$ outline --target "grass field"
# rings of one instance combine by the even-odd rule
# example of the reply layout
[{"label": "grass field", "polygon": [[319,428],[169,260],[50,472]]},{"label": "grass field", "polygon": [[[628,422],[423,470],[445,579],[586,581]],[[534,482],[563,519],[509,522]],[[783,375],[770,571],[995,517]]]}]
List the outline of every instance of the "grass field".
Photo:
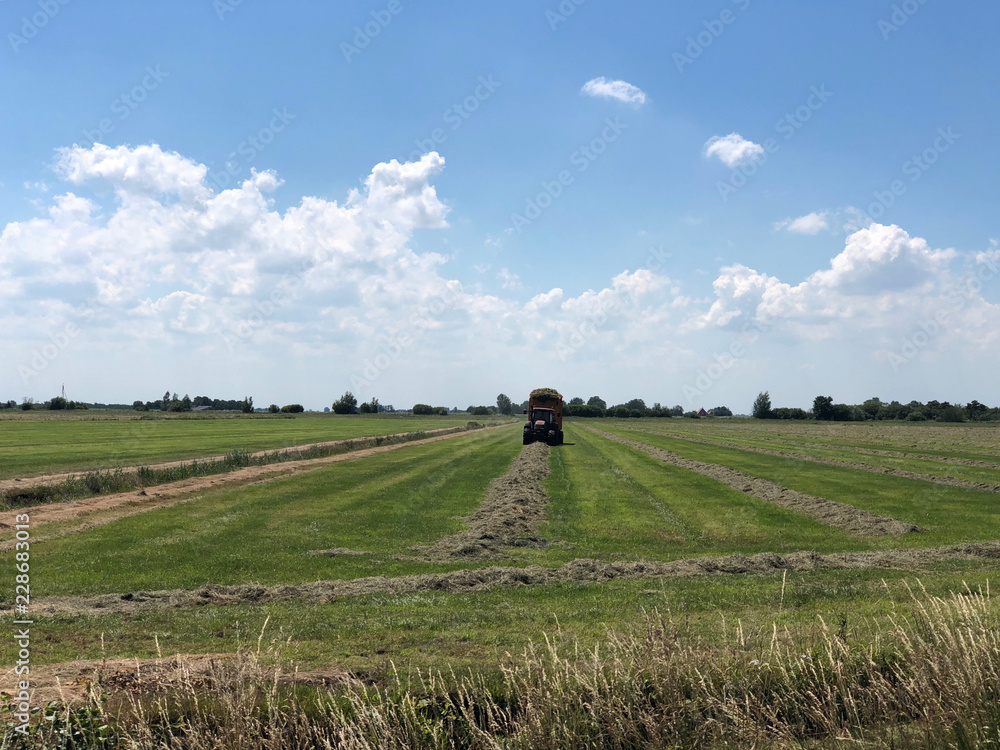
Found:
[{"label": "grass field", "polygon": [[92,412],[41,413],[33,419],[18,412],[0,416],[0,479],[46,473],[117,467],[219,455],[235,449],[251,451],[282,448],[316,442],[434,429],[464,424],[470,419],[468,415],[424,417],[384,415],[342,415],[307,413],[295,415],[166,415],[131,412]]},{"label": "grass field", "polygon": [[[1000,567],[1000,555],[963,559],[937,555],[937,547],[998,540],[998,493],[814,462],[810,457],[1000,484],[1000,431],[990,426],[914,425],[838,428],[825,425],[675,419],[578,422],[566,425],[566,444],[549,450],[545,521],[492,556],[428,556],[427,546],[458,532],[522,451],[516,424],[347,460],[293,476],[206,488],[190,499],[117,518],[114,509],[32,527],[32,602],[51,608],[35,615],[32,663],[41,666],[83,658],[154,658],[159,654],[233,653],[265,631],[265,639],[286,642],[283,655],[305,669],[347,669],[383,685],[392,671],[461,668],[501,681],[500,663],[554,633],[569,649],[607,644],[610,632],[644,636],[654,611],[669,619],[677,643],[697,644],[697,653],[732,658],[736,641],[747,660],[773,652],[777,642],[806,650],[823,648],[831,632],[862,651],[920,608],[921,598],[988,589]],[[154,421],[150,434],[131,441],[126,462],[153,461],[227,451],[449,426],[454,420],[309,417],[292,420],[176,419]],[[0,421],[5,476],[106,464],[100,445],[127,444],[130,421]],[[727,467],[799,492],[920,526],[921,533],[861,537],[594,433],[589,426],[696,461]],[[588,560],[620,566],[670,563],[700,557],[724,558],[732,574],[659,576],[634,573],[559,579],[537,584],[509,573],[486,585],[455,591],[438,576],[469,572],[486,576],[496,567],[561,571]],[[847,554],[843,568],[788,566],[763,574],[740,573],[746,555]],[[245,588],[225,604],[145,606],[142,592],[191,591],[213,585]],[[315,581],[363,582],[367,588],[330,597],[280,598],[282,587],[310,587]],[[908,553],[889,563],[868,563],[865,554]],[[13,665],[16,646],[0,640],[0,661]],[[13,429],[38,441],[24,450],[14,448]],[[13,584],[0,592],[3,607],[13,604]],[[69,436],[75,430],[90,441],[77,450]],[[1000,612],[991,599],[985,600],[995,618]],[[2,563],[12,570],[12,550]]]}]

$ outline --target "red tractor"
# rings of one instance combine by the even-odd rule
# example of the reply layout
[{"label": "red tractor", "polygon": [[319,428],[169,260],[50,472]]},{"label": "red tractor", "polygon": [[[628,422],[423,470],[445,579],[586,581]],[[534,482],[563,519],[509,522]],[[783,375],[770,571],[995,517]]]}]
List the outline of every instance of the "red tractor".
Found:
[{"label": "red tractor", "polygon": [[523,436],[523,444],[527,445],[534,442],[545,442],[552,446],[563,444],[563,396],[553,389],[542,388],[531,391],[528,408],[524,413],[530,415],[524,427]]}]

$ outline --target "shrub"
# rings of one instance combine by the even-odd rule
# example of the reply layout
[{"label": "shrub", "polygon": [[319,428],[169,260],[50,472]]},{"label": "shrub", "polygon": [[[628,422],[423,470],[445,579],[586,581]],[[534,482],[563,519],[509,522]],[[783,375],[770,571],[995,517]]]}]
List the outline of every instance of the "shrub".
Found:
[{"label": "shrub", "polygon": [[304,412],[304,407],[299,404],[291,404],[282,406],[280,411],[283,413],[300,413]]},{"label": "shrub", "polygon": [[435,410],[432,406],[425,404],[415,404],[412,411],[414,415],[431,415],[435,414]]}]

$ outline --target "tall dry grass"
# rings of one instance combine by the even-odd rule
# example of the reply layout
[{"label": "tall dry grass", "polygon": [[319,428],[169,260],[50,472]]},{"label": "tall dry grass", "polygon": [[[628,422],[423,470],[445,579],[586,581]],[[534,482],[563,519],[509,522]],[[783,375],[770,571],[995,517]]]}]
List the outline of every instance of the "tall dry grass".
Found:
[{"label": "tall dry grass", "polygon": [[94,731],[87,744],[58,744],[57,728],[71,725],[74,712],[64,708],[60,718],[28,739],[7,737],[2,748],[105,747],[174,750],[340,748],[482,748],[486,749],[587,748],[1000,748],[1000,634],[997,608],[987,592],[968,591],[941,598],[919,592],[908,615],[888,618],[874,638],[860,646],[823,625],[815,636],[798,640],[776,631],[759,641],[734,630],[725,649],[706,649],[699,641],[684,639],[670,621],[651,615],[641,636],[610,635],[600,647],[586,652],[551,637],[506,662],[499,678],[473,674],[422,675],[409,684],[397,676],[386,686],[352,684],[341,689],[308,694],[288,687],[286,678],[259,648],[247,650],[230,664],[218,666],[209,681],[190,679],[155,699],[134,696],[113,710],[96,700],[89,709],[109,728],[104,740]]}]

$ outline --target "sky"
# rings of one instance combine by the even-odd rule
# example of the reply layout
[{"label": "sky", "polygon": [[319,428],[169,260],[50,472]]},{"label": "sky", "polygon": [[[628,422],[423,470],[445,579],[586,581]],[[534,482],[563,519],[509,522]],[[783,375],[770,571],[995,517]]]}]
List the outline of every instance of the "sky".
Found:
[{"label": "sky", "polygon": [[490,404],[501,391],[519,403],[535,387],[557,387],[565,396],[749,411],[757,392],[768,390],[774,405],[809,407],[817,394],[852,404],[871,399],[999,403],[1000,237],[998,198],[1000,67],[994,44],[1000,9],[996,2],[725,0],[694,3],[515,0],[504,4],[229,0],[158,1],[0,0],[0,399],[67,397],[92,403],[155,400],[165,391],[324,408],[346,391],[393,406]]}]

